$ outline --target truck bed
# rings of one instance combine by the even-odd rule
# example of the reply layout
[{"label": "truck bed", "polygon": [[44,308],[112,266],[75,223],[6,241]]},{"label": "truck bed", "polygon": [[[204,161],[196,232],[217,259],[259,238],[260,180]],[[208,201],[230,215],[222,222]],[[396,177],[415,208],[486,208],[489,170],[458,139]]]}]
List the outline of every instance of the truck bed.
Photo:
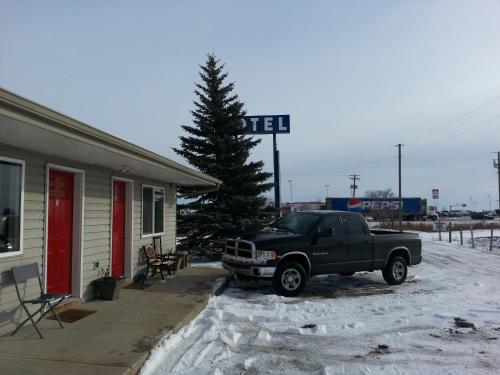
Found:
[{"label": "truck bed", "polygon": [[421,242],[418,233],[408,232],[404,232],[392,230],[377,229],[370,231],[373,236],[374,248],[374,268],[376,269],[384,266],[387,256],[393,248],[406,248],[410,253],[410,265],[417,264],[421,262]]},{"label": "truck bed", "polygon": [[409,238],[413,237],[418,238],[418,233],[411,232],[407,232],[387,229],[371,229],[370,231],[374,236],[387,235],[395,236],[396,235],[404,235],[404,237],[399,237],[402,238]]}]

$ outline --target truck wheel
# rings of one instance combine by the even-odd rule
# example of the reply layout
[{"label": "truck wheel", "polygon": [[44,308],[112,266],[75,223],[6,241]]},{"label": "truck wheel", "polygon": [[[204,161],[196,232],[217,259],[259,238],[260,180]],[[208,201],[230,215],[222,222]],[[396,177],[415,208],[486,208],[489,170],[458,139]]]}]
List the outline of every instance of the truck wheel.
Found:
[{"label": "truck wheel", "polygon": [[404,282],[406,278],[407,274],[407,262],[401,257],[397,256],[390,259],[386,266],[382,271],[384,280],[391,285],[398,285]]},{"label": "truck wheel", "polygon": [[293,262],[289,262],[282,265],[277,269],[273,278],[273,286],[277,294],[288,297],[296,296],[301,293],[305,286],[306,278],[306,274],[304,268],[298,263]]}]

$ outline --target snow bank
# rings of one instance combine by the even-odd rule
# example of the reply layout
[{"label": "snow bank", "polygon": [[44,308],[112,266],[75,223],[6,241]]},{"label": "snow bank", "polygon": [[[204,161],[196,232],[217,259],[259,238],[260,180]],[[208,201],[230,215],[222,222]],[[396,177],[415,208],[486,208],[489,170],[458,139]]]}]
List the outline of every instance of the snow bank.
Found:
[{"label": "snow bank", "polygon": [[[351,277],[324,276],[313,278],[300,298],[285,298],[274,295],[269,284],[236,281],[220,296],[211,298],[205,310],[189,325],[176,334],[165,337],[142,369],[142,374],[282,374],[461,374],[500,373],[500,300],[498,290],[500,283],[500,257],[475,251],[452,243],[434,241],[424,233],[424,259],[422,264],[409,269],[408,282],[399,286],[389,286],[383,282],[380,272],[358,273]],[[459,328],[454,324],[457,317],[474,324],[475,328]]]}]

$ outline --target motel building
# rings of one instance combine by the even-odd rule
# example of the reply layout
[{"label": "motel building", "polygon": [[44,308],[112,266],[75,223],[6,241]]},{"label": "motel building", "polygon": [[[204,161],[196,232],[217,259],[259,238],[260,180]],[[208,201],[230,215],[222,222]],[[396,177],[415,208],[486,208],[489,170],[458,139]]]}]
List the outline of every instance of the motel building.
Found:
[{"label": "motel building", "polygon": [[[0,334],[11,332],[24,317],[18,300],[10,271],[12,267],[38,262],[44,288],[47,293],[65,293],[78,300],[85,301],[94,298],[93,281],[103,276],[107,268],[111,276],[130,280],[143,269],[144,261],[140,250],[143,245],[151,243],[153,236],[161,236],[163,250],[175,249],[176,219],[176,185],[193,186],[207,191],[217,189],[221,181],[35,103],[6,90],[0,88]],[[34,281],[23,290],[24,297],[37,297],[39,286]]]}]

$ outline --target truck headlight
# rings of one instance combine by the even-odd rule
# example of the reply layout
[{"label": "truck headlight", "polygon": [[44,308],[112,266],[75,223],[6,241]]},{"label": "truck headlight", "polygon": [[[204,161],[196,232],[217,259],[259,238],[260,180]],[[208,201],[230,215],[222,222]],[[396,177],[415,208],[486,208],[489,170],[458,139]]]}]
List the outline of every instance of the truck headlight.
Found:
[{"label": "truck headlight", "polygon": [[274,251],[256,250],[256,256],[257,258],[261,257],[267,260],[276,259],[276,252]]}]

